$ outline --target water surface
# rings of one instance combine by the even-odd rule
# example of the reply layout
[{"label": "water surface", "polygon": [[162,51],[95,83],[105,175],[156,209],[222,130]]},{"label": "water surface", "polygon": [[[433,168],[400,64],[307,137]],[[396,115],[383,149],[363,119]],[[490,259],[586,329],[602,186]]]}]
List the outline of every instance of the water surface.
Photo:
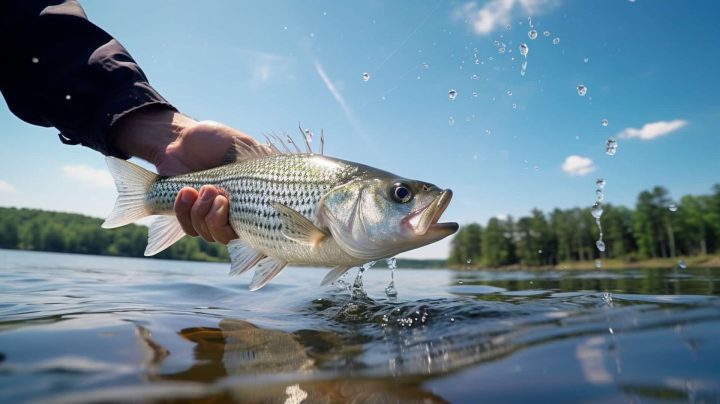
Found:
[{"label": "water surface", "polygon": [[[264,289],[251,293],[246,288],[252,276],[228,277],[228,265],[0,250],[0,402],[34,401],[51,402],[235,400],[245,402],[405,402],[550,401],[554,402],[603,401],[640,402],[677,401],[720,402],[720,269],[557,271],[467,271],[401,269],[395,273],[398,298],[388,298],[384,292],[391,275],[381,264],[364,274],[364,294],[339,286],[318,287],[327,269],[290,267]],[[354,272],[344,280],[352,283]]]}]

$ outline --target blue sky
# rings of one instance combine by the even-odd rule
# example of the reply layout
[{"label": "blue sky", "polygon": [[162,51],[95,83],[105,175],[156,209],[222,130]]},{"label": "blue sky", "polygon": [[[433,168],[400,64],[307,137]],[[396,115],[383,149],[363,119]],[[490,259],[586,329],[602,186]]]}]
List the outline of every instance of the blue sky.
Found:
[{"label": "blue sky", "polygon": [[[326,135],[326,154],[366,164],[453,189],[455,197],[443,219],[462,223],[481,222],[498,215],[525,216],[534,206],[547,212],[555,207],[591,206],[597,177],[606,178],[605,196],[608,203],[633,206],[638,192],[656,185],[665,185],[676,199],[685,194],[705,194],[720,180],[720,104],[718,100],[720,52],[714,42],[720,35],[716,16],[720,14],[720,3],[705,1],[633,1],[501,0],[470,2],[372,1],[368,2],[104,1],[81,1],[90,19],[120,40],[142,66],[154,86],[180,110],[196,118],[221,121],[257,137],[269,132],[296,133],[298,124]],[[25,125],[2,106],[0,118],[0,206],[22,206],[82,213],[103,218],[112,208],[115,193],[101,156],[91,150],[61,145],[54,130]],[[449,240],[403,255],[421,258],[446,256]],[[619,146],[615,156],[605,155],[605,140],[615,136]],[[523,42],[530,48],[526,59],[518,51]],[[587,86],[587,95],[578,96],[577,85]],[[528,38],[531,28],[539,32],[535,40]],[[453,101],[447,95],[452,88],[458,93]],[[525,76],[521,75],[523,61],[527,62]]]}]

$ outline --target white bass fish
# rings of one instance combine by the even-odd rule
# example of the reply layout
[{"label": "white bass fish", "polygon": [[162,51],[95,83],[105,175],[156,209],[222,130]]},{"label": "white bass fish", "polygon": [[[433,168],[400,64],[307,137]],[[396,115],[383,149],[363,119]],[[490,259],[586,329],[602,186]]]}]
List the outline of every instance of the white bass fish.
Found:
[{"label": "white bass fish", "polygon": [[260,146],[236,145],[234,162],[208,170],[169,177],[160,176],[126,161],[112,157],[106,159],[119,194],[113,210],[103,224],[103,228],[114,228],[128,224],[150,215],[161,215],[150,226],[146,256],[153,255],[169,247],[185,235],[172,210],[177,193],[187,186],[198,189],[206,183],[220,188],[230,201],[229,222],[239,238],[228,243],[228,252],[231,259],[231,275],[240,274],[252,268],[256,270],[249,289],[256,290],[264,286],[288,264],[297,264],[335,267],[323,278],[322,285],[334,282],[350,268],[429,244],[455,233],[458,228],[458,223],[437,223],[452,198],[452,191],[440,189],[432,184],[408,179],[364,165],[312,153],[293,152],[280,150],[272,143]]}]

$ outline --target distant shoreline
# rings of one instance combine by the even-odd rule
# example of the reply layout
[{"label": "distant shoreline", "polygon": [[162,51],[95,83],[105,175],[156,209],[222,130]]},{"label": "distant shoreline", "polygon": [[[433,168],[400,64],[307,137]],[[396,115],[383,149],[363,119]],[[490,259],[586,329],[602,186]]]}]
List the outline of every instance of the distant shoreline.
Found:
[{"label": "distant shoreline", "polygon": [[517,264],[497,267],[477,266],[472,265],[464,266],[451,265],[447,268],[459,270],[463,269],[472,271],[477,270],[493,269],[508,270],[574,270],[617,269],[651,269],[660,268],[664,269],[673,268],[680,268],[680,260],[684,261],[687,268],[720,268],[720,254],[708,254],[710,255],[670,258],[658,258],[634,261],[630,261],[619,259],[600,259],[601,267],[597,269],[595,261],[562,262],[556,265],[542,266],[528,266]]}]

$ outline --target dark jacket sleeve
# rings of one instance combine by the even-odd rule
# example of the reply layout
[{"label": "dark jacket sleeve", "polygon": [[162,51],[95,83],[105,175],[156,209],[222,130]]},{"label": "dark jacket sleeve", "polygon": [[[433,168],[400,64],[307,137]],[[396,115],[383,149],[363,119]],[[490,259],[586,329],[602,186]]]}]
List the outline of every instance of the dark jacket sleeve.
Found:
[{"label": "dark jacket sleeve", "polygon": [[122,45],[107,33],[90,22],[79,4],[73,0],[0,0],[0,89],[11,111],[21,119],[35,125],[57,127],[62,143],[81,144],[90,147],[104,154],[128,158],[112,146],[112,126],[125,115],[137,109],[151,106],[174,109],[160,94],[151,87],[144,73]]}]

